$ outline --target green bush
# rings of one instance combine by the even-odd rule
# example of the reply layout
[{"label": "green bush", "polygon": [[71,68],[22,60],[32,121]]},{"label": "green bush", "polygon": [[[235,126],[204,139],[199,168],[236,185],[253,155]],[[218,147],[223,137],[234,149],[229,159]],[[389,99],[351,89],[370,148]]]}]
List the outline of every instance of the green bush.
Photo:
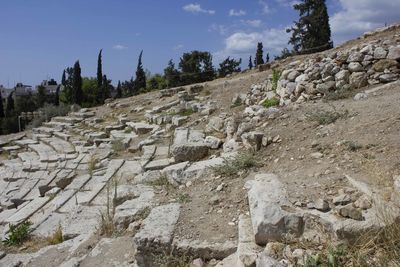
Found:
[{"label": "green bush", "polygon": [[4,244],[8,246],[12,246],[21,245],[25,240],[29,239],[30,227],[32,224],[30,221],[26,221],[18,225],[9,224],[9,236],[4,240],[3,241]]},{"label": "green bush", "polygon": [[276,97],[269,99],[265,100],[262,104],[265,108],[273,107],[274,106],[278,106],[280,102],[281,101],[277,98]]},{"label": "green bush", "polygon": [[242,153],[240,154],[239,154],[234,158],[226,160],[224,164],[214,167],[213,170],[216,175],[220,175],[224,177],[230,177],[237,176],[239,171],[245,171],[245,172],[254,167],[258,167],[262,165],[261,164],[258,158],[252,153]]},{"label": "green bush", "polygon": [[272,75],[272,87],[273,91],[276,91],[277,89],[279,78],[280,80],[281,72],[279,70],[275,69],[273,69],[272,72],[273,72]]}]

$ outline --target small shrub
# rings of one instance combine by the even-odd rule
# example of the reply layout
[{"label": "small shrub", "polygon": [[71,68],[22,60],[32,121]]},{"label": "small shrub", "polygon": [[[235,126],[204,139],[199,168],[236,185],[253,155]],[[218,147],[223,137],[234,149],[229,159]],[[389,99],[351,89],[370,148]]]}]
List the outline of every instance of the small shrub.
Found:
[{"label": "small shrub", "polygon": [[168,180],[167,176],[163,175],[161,175],[157,180],[149,182],[149,185],[154,186],[162,187],[166,189],[168,191],[173,188],[173,187],[169,181]]},{"label": "small shrub", "polygon": [[124,151],[125,149],[125,147],[122,141],[123,140],[116,139],[118,140],[113,140],[112,143],[112,147],[113,151],[118,152]]},{"label": "small shrub", "polygon": [[318,110],[318,111],[315,112],[311,114],[308,114],[308,119],[312,121],[314,121],[318,123],[318,125],[327,125],[335,122],[339,119],[342,118],[346,118],[348,115],[348,110],[342,113],[335,111]]},{"label": "small shrub", "polygon": [[213,170],[216,175],[219,175],[224,177],[228,177],[237,176],[239,171],[245,171],[245,172],[254,167],[258,167],[262,165],[261,164],[254,154],[250,153],[244,153],[237,155],[235,158],[226,160],[225,164],[214,167]]},{"label": "small shrub", "polygon": [[194,113],[196,112],[191,108],[187,109],[186,109],[183,111],[178,113],[179,115],[184,116],[189,116],[193,114]]},{"label": "small shrub", "polygon": [[181,256],[167,255],[155,255],[154,258],[154,262],[156,266],[165,267],[189,267],[189,265],[192,259],[185,255]]},{"label": "small shrub", "polygon": [[33,224],[29,221],[24,222],[17,226],[17,225],[10,224],[9,227],[9,235],[3,242],[5,245],[10,246],[18,246],[20,245],[30,237],[29,232],[30,234],[30,226]]},{"label": "small shrub", "polygon": [[178,202],[181,203],[187,203],[191,202],[191,198],[189,194],[185,193],[186,194],[179,194],[177,197]]},{"label": "small shrub", "polygon": [[274,97],[273,98],[265,100],[262,104],[265,108],[273,107],[274,106],[278,106],[280,102],[280,100],[278,98]]},{"label": "small shrub", "polygon": [[350,90],[346,89],[337,89],[339,90],[327,92],[324,96],[324,99],[327,100],[332,100],[332,101],[344,99],[349,98],[353,96],[353,94]]},{"label": "small shrub", "polygon": [[99,161],[98,158],[94,157],[96,156],[91,156],[91,157],[88,163],[88,170],[90,175],[92,175],[94,170],[96,169],[96,166]]},{"label": "small shrub", "polygon": [[61,225],[59,225],[57,229],[55,231],[52,236],[48,238],[48,240],[49,244],[54,245],[62,243],[64,240],[62,229]]},{"label": "small shrub", "polygon": [[280,78],[281,74],[280,70],[274,69],[272,71],[272,89],[275,93],[276,91],[278,86],[278,82]]},{"label": "small shrub", "polygon": [[355,152],[359,150],[360,149],[362,149],[362,145],[360,145],[353,141],[348,141],[344,142],[345,147],[346,146],[348,151]]},{"label": "small shrub", "polygon": [[132,128],[128,127],[127,126],[124,130],[124,133],[128,134],[132,132]]}]

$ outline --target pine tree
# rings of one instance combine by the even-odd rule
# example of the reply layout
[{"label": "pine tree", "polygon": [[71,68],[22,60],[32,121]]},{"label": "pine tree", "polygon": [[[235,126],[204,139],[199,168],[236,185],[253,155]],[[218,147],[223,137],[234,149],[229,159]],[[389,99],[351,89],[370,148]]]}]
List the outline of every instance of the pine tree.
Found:
[{"label": "pine tree", "polygon": [[121,83],[119,80],[118,83],[116,91],[117,91],[116,98],[121,98],[122,96],[122,90]]},{"label": "pine tree", "polygon": [[0,92],[0,118],[4,118],[5,117],[3,104],[3,100],[1,94],[1,90]]},{"label": "pine tree", "polygon": [[61,83],[64,87],[66,84],[66,72],[64,68],[61,81]]},{"label": "pine tree", "polygon": [[325,0],[301,0],[301,3],[294,5],[295,10],[299,11],[299,19],[292,28],[287,30],[288,32],[292,32],[292,36],[289,41],[289,44],[293,45],[293,50],[298,53],[312,53],[321,51],[332,48],[333,44],[331,40],[331,32],[329,22],[329,16],[327,10]]},{"label": "pine tree", "polygon": [[267,53],[266,58],[266,63],[269,63],[270,59],[269,53]]},{"label": "pine tree", "polygon": [[263,53],[263,46],[262,42],[259,42],[257,45],[257,49],[255,59],[255,66],[258,67],[256,66],[260,65],[264,64]]},{"label": "pine tree", "polygon": [[13,93],[14,92],[10,93],[7,99],[6,112],[6,117],[11,117],[15,109],[15,105],[14,100]]},{"label": "pine tree", "polygon": [[175,68],[175,64],[174,63],[171,58],[171,61],[170,59],[167,66],[164,70],[164,74],[166,82],[168,88],[175,87],[179,85],[179,75],[180,75],[179,71]]},{"label": "pine tree", "polygon": [[249,62],[248,67],[250,70],[253,69],[253,63],[251,55],[249,58]]},{"label": "pine tree", "polygon": [[97,65],[98,63],[97,70],[97,87],[100,88],[102,87],[103,76],[102,71],[102,49],[100,49],[98,56],[98,61]]},{"label": "pine tree", "polygon": [[137,93],[138,93],[141,91],[145,91],[146,87],[146,77],[145,72],[143,68],[142,61],[143,50],[142,50],[139,56],[137,68],[136,73],[136,78],[134,82],[134,90],[135,90],[134,94]]},{"label": "pine tree", "polygon": [[72,88],[73,88],[72,93],[73,91],[72,97],[73,95],[73,103],[80,105],[82,104],[83,98],[82,83],[81,70],[80,66],[79,61],[76,61],[75,65],[74,63],[73,73]]},{"label": "pine tree", "polygon": [[230,57],[228,57],[220,64],[220,68],[218,71],[219,77],[225,77],[226,75],[241,71],[240,65],[242,61],[240,58],[240,60],[230,59]]}]

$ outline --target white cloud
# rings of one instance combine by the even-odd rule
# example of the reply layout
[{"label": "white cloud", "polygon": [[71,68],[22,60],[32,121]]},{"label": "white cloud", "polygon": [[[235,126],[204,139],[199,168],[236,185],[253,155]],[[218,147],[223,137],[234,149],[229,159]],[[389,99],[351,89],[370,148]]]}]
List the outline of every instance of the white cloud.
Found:
[{"label": "white cloud", "polygon": [[229,16],[242,16],[246,15],[246,11],[242,10],[239,10],[237,11],[233,9],[229,10]]},{"label": "white cloud", "polygon": [[272,10],[269,6],[266,1],[263,0],[259,0],[259,4],[260,4],[262,8],[261,11],[262,9],[262,14],[267,14],[272,12]]},{"label": "white cloud", "polygon": [[261,26],[262,25],[262,21],[260,20],[241,20],[241,22],[245,25],[257,28]]},{"label": "white cloud", "polygon": [[217,32],[221,35],[226,35],[228,31],[228,28],[227,27],[223,25],[217,24],[215,24],[215,23],[211,25],[208,31],[211,32]]},{"label": "white cloud", "polygon": [[179,44],[175,46],[174,45],[173,50],[179,50],[183,48],[185,46],[181,44]]},{"label": "white cloud", "polygon": [[200,4],[194,3],[183,6],[183,10],[184,10],[188,12],[195,13],[204,13],[208,14],[213,15],[215,14],[215,10],[207,10],[202,8]]},{"label": "white cloud", "polygon": [[114,44],[113,49],[118,50],[123,50],[127,49],[127,47],[123,45],[119,44],[116,45],[115,46]]},{"label": "white cloud", "polygon": [[242,57],[247,57],[254,54],[256,50],[257,42],[263,42],[264,49],[264,53],[270,53],[270,55],[279,55],[283,48],[288,47],[287,43],[290,35],[286,32],[285,28],[280,29],[276,28],[272,28],[261,32],[250,32],[252,33],[238,32],[234,33],[225,39],[225,46],[223,50],[214,53],[214,56],[217,61],[222,60],[229,56],[237,58]]},{"label": "white cloud", "polygon": [[338,44],[355,37],[365,32],[379,27],[383,27],[385,23],[389,24],[400,20],[400,0],[350,0],[338,0],[341,6],[341,10],[336,13],[331,17],[330,21],[334,42]]}]

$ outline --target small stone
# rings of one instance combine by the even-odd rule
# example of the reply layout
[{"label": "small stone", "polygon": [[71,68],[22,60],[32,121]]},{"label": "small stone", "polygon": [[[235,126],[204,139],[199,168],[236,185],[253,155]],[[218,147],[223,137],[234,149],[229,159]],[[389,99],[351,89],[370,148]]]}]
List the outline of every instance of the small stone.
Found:
[{"label": "small stone", "polygon": [[363,218],[361,211],[353,206],[352,204],[349,204],[345,206],[339,208],[339,214],[344,217],[347,218],[349,218],[360,221],[364,219]]},{"label": "small stone", "polygon": [[363,99],[367,99],[368,97],[369,96],[365,93],[357,93],[354,97],[353,99],[356,101],[363,100]]},{"label": "small stone", "polygon": [[203,267],[204,265],[204,263],[202,259],[200,258],[196,258],[198,259],[193,260],[191,264],[190,263],[190,267]]},{"label": "small stone", "polygon": [[359,198],[359,199],[354,202],[354,206],[357,208],[363,209],[364,210],[368,209],[372,207],[372,202],[370,198],[368,196],[364,195]]},{"label": "small stone", "polygon": [[211,205],[218,205],[220,202],[220,197],[218,195],[214,195],[213,198],[212,196],[209,202]]},{"label": "small stone", "polygon": [[351,202],[351,198],[350,195],[346,194],[342,194],[338,196],[333,199],[333,204],[338,205],[345,205]]},{"label": "small stone", "polygon": [[277,242],[269,242],[266,246],[264,250],[264,253],[268,256],[274,258],[278,258],[282,257],[282,253],[285,247],[285,245],[281,243]]},{"label": "small stone", "polygon": [[221,191],[222,191],[225,184],[223,183],[221,183],[221,184],[217,186],[216,191],[220,192]]},{"label": "small stone", "polygon": [[322,199],[317,199],[319,200],[316,200],[314,204],[316,209],[324,212],[329,211],[330,207],[329,209],[329,204],[326,200]]},{"label": "small stone", "polygon": [[319,152],[316,152],[309,155],[314,159],[321,159],[323,156],[323,154]]}]

